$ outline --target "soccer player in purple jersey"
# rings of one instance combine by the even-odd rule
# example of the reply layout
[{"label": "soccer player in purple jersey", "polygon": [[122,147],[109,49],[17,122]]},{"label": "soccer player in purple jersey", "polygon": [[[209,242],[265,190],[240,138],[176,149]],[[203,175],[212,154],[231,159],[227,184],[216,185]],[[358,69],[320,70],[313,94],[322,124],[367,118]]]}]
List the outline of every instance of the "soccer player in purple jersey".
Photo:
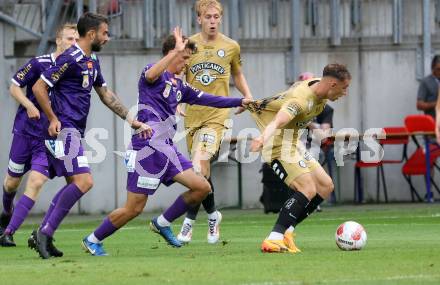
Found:
[{"label": "soccer player in purple jersey", "polygon": [[176,131],[176,123],[175,116],[177,105],[183,103],[202,105],[223,108],[245,106],[251,101],[250,99],[232,98],[217,96],[206,94],[192,87],[176,77],[183,69],[192,52],[196,49],[195,45],[182,36],[182,31],[178,27],[174,29],[174,35],[167,38],[163,45],[162,51],[164,56],[159,62],[147,65],[142,72],[138,85],[139,91],[138,120],[148,124],[153,130],[153,136],[146,140],[142,140],[135,136],[132,137],[131,146],[127,152],[125,160],[128,172],[127,183],[127,200],[125,205],[109,214],[95,231],[83,239],[83,247],[91,254],[97,256],[103,256],[107,255],[102,245],[102,241],[142,212],[150,194],[152,196],[161,183],[168,186],[176,182],[186,186],[189,190],[180,195],[172,205],[161,215],[151,221],[150,226],[152,230],[158,233],[172,246],[179,248],[182,244],[175,237],[170,228],[171,223],[186,212],[190,206],[198,205],[208,194],[211,190],[206,178],[195,173],[191,162],[180,153],[174,145],[172,139]]},{"label": "soccer player in purple jersey", "polygon": [[[32,86],[38,79],[43,71],[55,64],[55,59],[68,48],[74,44],[78,36],[75,24],[65,24],[59,28],[56,34],[56,51],[50,54],[34,57],[18,70],[11,80],[10,93],[20,103],[16,115],[13,128],[13,140],[11,146],[7,173],[3,185],[3,211],[0,216],[0,245],[4,247],[12,247],[16,245],[12,236],[21,225],[36,201],[43,184],[47,181],[49,174],[44,139],[47,130],[48,120],[38,105],[32,90]],[[24,193],[18,201],[15,207],[13,207],[13,200],[23,176],[29,169],[30,171]],[[28,241],[33,243],[33,234]],[[26,87],[26,94],[21,90]]]},{"label": "soccer player in purple jersey", "polygon": [[[114,93],[108,89],[102,75],[98,59],[93,52],[100,51],[102,47],[109,40],[108,29],[108,21],[105,16],[92,13],[87,13],[79,18],[77,25],[79,39],[75,45],[65,51],[56,61],[56,65],[43,72],[40,78],[33,87],[34,93],[42,109],[47,116],[49,121],[48,131],[50,139],[46,141],[46,146],[50,152],[48,156],[49,162],[58,176],[66,177],[68,184],[60,190],[54,198],[37,233],[37,245],[36,250],[43,259],[51,257],[48,247],[53,238],[54,233],[75,203],[93,187],[93,180],[87,160],[80,139],[84,134],[90,103],[91,91],[93,87],[104,104],[122,119],[127,120],[134,129],[140,130],[142,136],[146,136],[150,130],[148,126],[135,120],[127,118],[128,110]],[[49,102],[47,87],[51,87],[51,97]]]}]

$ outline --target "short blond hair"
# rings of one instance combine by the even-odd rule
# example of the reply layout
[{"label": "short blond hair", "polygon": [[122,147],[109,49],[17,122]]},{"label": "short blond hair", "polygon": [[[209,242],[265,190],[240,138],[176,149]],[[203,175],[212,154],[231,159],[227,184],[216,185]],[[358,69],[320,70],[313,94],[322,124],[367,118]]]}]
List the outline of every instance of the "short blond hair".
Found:
[{"label": "short blond hair", "polygon": [[74,23],[65,23],[65,24],[59,27],[56,32],[56,38],[57,38],[61,39],[63,35],[64,30],[69,29],[71,29],[77,31],[77,25]]},{"label": "short blond hair", "polygon": [[195,5],[196,11],[197,11],[197,15],[200,17],[207,9],[212,7],[217,9],[220,13],[220,15],[223,15],[223,9],[222,5],[219,1],[215,0],[198,0]]}]

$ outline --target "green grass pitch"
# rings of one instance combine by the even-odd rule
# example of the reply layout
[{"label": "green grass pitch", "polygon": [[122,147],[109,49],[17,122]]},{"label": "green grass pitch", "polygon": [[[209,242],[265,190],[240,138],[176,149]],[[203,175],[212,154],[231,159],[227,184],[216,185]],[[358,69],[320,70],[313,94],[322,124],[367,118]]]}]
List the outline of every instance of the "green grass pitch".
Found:
[{"label": "green grass pitch", "polygon": [[[192,243],[180,249],[170,248],[155,234],[147,228],[146,223],[153,215],[143,214],[104,242],[110,257],[92,257],[83,252],[80,246],[81,239],[99,224],[103,217],[69,216],[56,234],[56,245],[66,253],[61,259],[40,260],[36,253],[26,247],[27,237],[41,217],[31,217],[15,236],[18,248],[0,248],[0,285],[71,284],[119,284],[246,284],[250,285],[333,284],[440,284],[440,204],[409,204],[346,206],[326,207],[322,213],[315,213],[297,228],[297,244],[303,253],[295,254],[262,254],[259,249],[261,242],[269,232],[276,218],[274,214],[264,215],[261,210],[223,210],[224,220],[221,227],[222,241],[215,245],[207,245],[206,240],[206,214],[201,212],[196,224]],[[355,220],[366,228],[368,239],[366,247],[361,251],[345,252],[336,248],[334,236],[337,226],[347,220]],[[180,228],[180,219],[173,228],[176,234]]]}]

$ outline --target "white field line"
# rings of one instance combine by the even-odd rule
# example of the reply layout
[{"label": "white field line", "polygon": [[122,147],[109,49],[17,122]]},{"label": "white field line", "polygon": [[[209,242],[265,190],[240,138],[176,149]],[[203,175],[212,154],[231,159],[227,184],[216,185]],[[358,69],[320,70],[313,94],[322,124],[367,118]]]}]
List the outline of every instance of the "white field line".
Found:
[{"label": "white field line", "polygon": [[[422,280],[429,281],[435,281],[440,280],[440,275],[432,275],[421,274],[417,275],[401,275],[393,276],[382,278],[355,279],[349,279],[327,280],[321,280],[315,284],[334,284],[347,283],[351,284],[355,283],[376,282],[382,281],[411,280],[418,281]],[[287,282],[280,281],[274,282],[270,281],[243,283],[240,285],[297,285],[312,284],[316,282],[304,281],[297,281],[291,280],[293,281],[285,281]]]}]

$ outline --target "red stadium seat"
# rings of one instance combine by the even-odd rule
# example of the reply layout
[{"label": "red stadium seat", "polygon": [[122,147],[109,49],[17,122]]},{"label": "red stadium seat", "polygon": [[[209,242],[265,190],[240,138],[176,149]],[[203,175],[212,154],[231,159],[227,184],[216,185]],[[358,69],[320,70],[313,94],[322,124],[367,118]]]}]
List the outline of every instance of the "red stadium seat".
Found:
[{"label": "red stadium seat", "polygon": [[[425,148],[418,140],[416,136],[423,135],[425,141],[429,141],[429,155],[430,159],[429,164],[429,168],[430,174],[434,167],[440,169],[436,164],[436,160],[440,155],[440,146],[428,135],[424,133],[428,132],[432,133],[435,129],[435,123],[433,118],[428,115],[410,115],[405,118],[405,124],[417,148],[407,161],[402,168],[402,173],[409,184],[411,192],[412,201],[414,201],[414,194],[418,199],[419,201],[423,201],[413,185],[411,178],[413,176],[423,175],[426,182],[426,176],[428,172],[427,168]],[[440,190],[431,175],[430,182],[440,194]]]},{"label": "red stadium seat", "polygon": [[377,171],[377,187],[376,200],[379,201],[380,189],[380,180],[382,180],[385,202],[388,202],[387,188],[383,165],[386,164],[394,164],[401,163],[407,159],[407,145],[409,141],[408,130],[404,126],[400,127],[387,127],[383,128],[386,138],[378,140],[381,145],[385,148],[385,145],[402,145],[402,155],[400,159],[384,159],[380,161],[374,162],[369,162],[357,161],[355,165],[355,202],[358,191],[357,187],[359,187],[360,183],[360,168],[376,167]]}]

